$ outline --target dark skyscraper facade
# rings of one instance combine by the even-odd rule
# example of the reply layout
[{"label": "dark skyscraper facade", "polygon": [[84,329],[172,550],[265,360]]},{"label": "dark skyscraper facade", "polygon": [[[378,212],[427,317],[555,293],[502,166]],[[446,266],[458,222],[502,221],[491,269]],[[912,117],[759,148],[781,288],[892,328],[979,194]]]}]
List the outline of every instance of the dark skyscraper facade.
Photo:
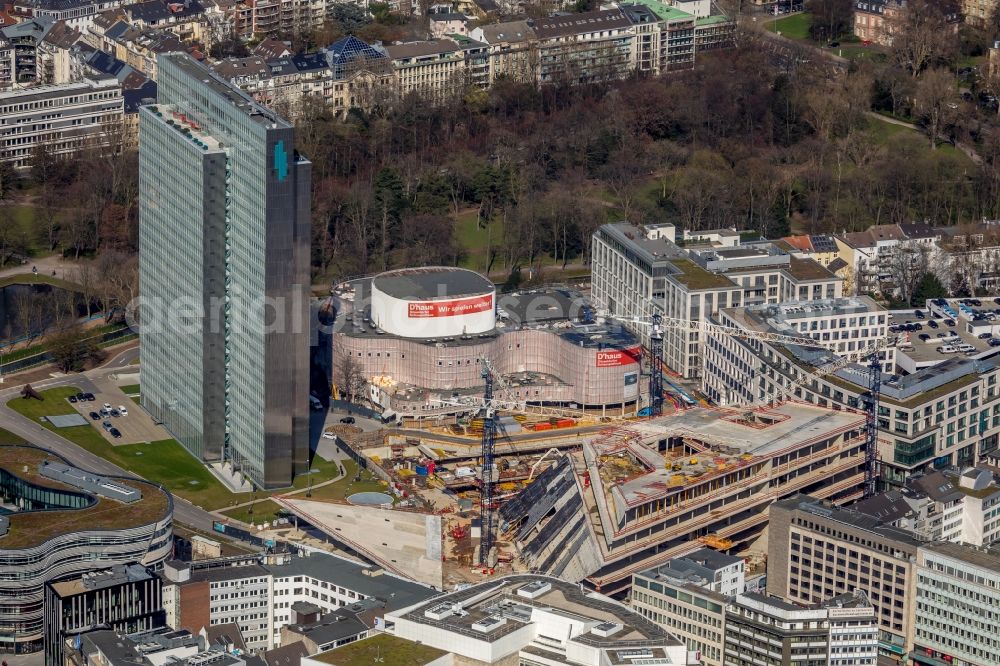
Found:
[{"label": "dark skyscraper facade", "polygon": [[158,102],[140,110],[140,242],[142,405],[171,431],[190,452],[203,460],[228,462],[259,488],[276,488],[290,485],[294,476],[308,468],[310,163],[295,152],[293,126],[184,54],[163,54],[158,59]]}]

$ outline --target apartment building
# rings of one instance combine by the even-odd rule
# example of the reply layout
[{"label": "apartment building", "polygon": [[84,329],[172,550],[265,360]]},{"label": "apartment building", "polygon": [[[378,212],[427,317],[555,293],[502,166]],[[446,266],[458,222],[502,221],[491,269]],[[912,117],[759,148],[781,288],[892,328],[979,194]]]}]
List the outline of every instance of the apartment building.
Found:
[{"label": "apartment building", "polygon": [[535,36],[532,21],[520,20],[478,26],[469,31],[469,37],[478,42],[487,44],[488,79],[489,85],[499,78],[505,78],[520,82],[535,82],[538,78],[538,51],[534,48]]},{"label": "apartment building", "polygon": [[[841,297],[842,280],[812,260],[794,257],[769,242],[754,242],[723,247],[716,243],[686,243],[683,248],[676,243],[673,225],[658,225],[642,229],[626,223],[603,225],[594,233],[592,245],[592,298],[599,309],[619,317],[648,320],[654,313],[684,321],[706,321],[726,308],[738,308],[756,304]],[[701,332],[668,328],[664,334],[664,361],[669,368],[687,379],[701,377],[705,338]],[[626,323],[648,347],[650,330],[648,325]]]},{"label": "apartment building", "polygon": [[936,262],[937,244],[942,235],[927,224],[909,224],[875,225],[864,231],[847,233],[834,236],[842,258],[850,264],[854,273],[856,293],[878,292],[883,293],[892,293],[899,290],[896,282],[903,274],[900,270],[904,263],[920,261],[919,255],[923,255],[927,265],[932,265]]},{"label": "apartment building", "polygon": [[725,666],[784,666],[788,664],[822,664],[826,666],[875,666],[877,659],[878,630],[873,606],[862,591],[856,590],[807,606],[756,593],[739,594],[726,607]]},{"label": "apartment building", "polygon": [[901,491],[891,491],[868,499],[858,505],[859,510],[871,513],[877,513],[897,526],[916,532],[925,540],[958,542],[976,546],[988,545],[1000,540],[1000,481],[993,465],[981,464],[964,470],[952,467],[942,470],[936,470],[909,478]]},{"label": "apartment building", "polygon": [[280,646],[283,627],[303,621],[296,611],[306,604],[315,606],[320,614],[333,612],[360,602],[374,605],[368,608],[377,616],[433,596],[434,590],[352,561],[324,554],[300,557],[285,555],[268,558],[254,556],[198,561],[190,563],[169,562],[164,566],[163,599],[167,625],[196,632],[202,628],[231,623],[238,625],[249,649],[258,652]]},{"label": "apartment building", "polygon": [[258,102],[294,119],[300,116],[306,102],[321,99],[335,116],[343,117],[353,108],[368,110],[377,104],[386,102],[392,94],[393,80],[392,66],[384,50],[368,44],[352,36],[348,36],[315,53],[307,54],[283,55],[266,60],[260,56],[224,59],[212,67],[216,73],[248,93]]},{"label": "apartment building", "polygon": [[699,653],[703,666],[722,666],[726,627],[726,606],[732,598],[745,592],[745,565],[743,559],[702,547],[688,555],[675,557],[664,564],[633,574],[630,604],[634,610],[686,642],[689,651]]},{"label": "apartment building", "polygon": [[634,70],[656,74],[669,71],[693,68],[695,57],[695,29],[696,17],[669,5],[652,0],[641,4],[621,5],[622,11],[633,24],[634,39],[631,59]]},{"label": "apartment building", "polygon": [[913,533],[884,523],[877,518],[852,509],[840,508],[828,502],[804,495],[797,495],[780,500],[771,506],[768,539],[768,560],[767,593],[794,602],[807,604],[859,590],[865,594],[874,608],[879,630],[879,654],[902,662],[912,649],[917,553],[923,542]]},{"label": "apartment building", "polygon": [[[934,347],[921,341],[885,352],[878,420],[882,482],[898,487],[911,475],[927,468],[968,467],[996,448],[1000,425],[1000,390],[997,386],[1000,358],[985,351],[977,358],[938,354],[933,364],[925,364],[906,376],[889,374],[891,359],[912,354],[915,345]],[[818,377],[811,373],[837,359],[836,353],[758,340],[745,340],[729,335],[709,335],[704,354],[704,389],[711,399],[745,404],[752,399],[764,402],[784,396],[832,408],[862,409],[867,392],[868,368],[853,364]],[[724,325],[761,332],[787,333],[797,330],[767,315],[770,311],[732,308],[720,312],[717,321]],[[847,329],[860,340],[877,340],[886,321],[879,322],[884,313],[857,314],[857,328],[850,330],[850,314]]]},{"label": "apartment building", "polygon": [[0,90],[8,90],[29,87],[39,82],[42,69],[39,63],[39,47],[54,25],[54,21],[46,17],[37,17],[0,28]]},{"label": "apartment building", "polygon": [[889,47],[892,43],[894,28],[894,23],[905,7],[905,2],[901,0],[856,0],[854,10],[854,33],[860,40]]},{"label": "apartment building", "polygon": [[413,93],[436,103],[442,103],[455,99],[462,94],[469,85],[487,85],[489,78],[487,55],[487,45],[469,40],[458,41],[450,38],[388,45],[384,47],[395,73],[396,93],[400,98]]},{"label": "apartment building", "polygon": [[932,269],[944,285],[954,292],[966,290],[970,293],[978,293],[978,290],[990,290],[997,291],[1000,287],[1000,224],[990,223],[958,227],[940,228],[941,238],[938,242],[938,251]]},{"label": "apartment building", "polygon": [[1000,615],[996,610],[1000,605],[1000,552],[994,549],[977,548],[953,543],[930,543],[920,547],[917,553],[914,631],[914,646],[909,656],[914,666],[1000,666]]},{"label": "apartment building", "polygon": [[70,155],[86,149],[113,144],[115,134],[122,131],[124,118],[123,88],[115,78],[97,79],[86,79],[73,83],[57,85],[45,85],[0,94],[0,158],[18,168],[28,167],[37,147],[44,146],[52,155]]},{"label": "apartment building", "polygon": [[538,51],[539,83],[557,83],[580,84],[615,80],[624,78],[630,69],[633,37],[632,24],[628,17],[618,8],[551,17],[535,20],[533,27]]},{"label": "apartment building", "polygon": [[30,18],[48,20],[52,22],[61,21],[78,30],[85,31],[100,13],[119,7],[123,4],[121,0],[14,0],[13,7],[14,15],[26,19]]}]

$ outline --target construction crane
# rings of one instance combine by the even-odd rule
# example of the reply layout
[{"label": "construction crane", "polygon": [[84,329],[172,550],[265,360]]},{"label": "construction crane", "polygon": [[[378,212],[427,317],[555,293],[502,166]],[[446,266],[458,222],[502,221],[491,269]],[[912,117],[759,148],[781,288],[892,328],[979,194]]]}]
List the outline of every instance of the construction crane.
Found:
[{"label": "construction crane", "polygon": [[[864,498],[871,497],[877,491],[878,468],[877,448],[878,438],[878,415],[881,386],[881,368],[880,353],[893,342],[888,338],[882,338],[862,349],[842,355],[834,360],[784,384],[780,381],[775,381],[775,387],[786,397],[794,398],[795,389],[853,363],[864,362],[867,368],[867,395],[862,398],[866,417],[865,434],[865,469]],[[650,378],[650,405],[662,404],[662,378],[658,364],[661,357],[652,354],[653,347],[661,351],[663,331],[667,329],[727,336],[750,340],[792,344],[835,351],[834,342],[822,341],[803,336],[796,336],[766,331],[755,331],[705,322],[662,317],[656,313],[649,319],[625,317],[602,313],[603,317],[627,323],[634,323],[652,327],[650,349],[653,360],[650,374],[659,378],[657,382]],[[771,401],[757,399],[748,404],[752,408]]]},{"label": "construction crane", "polygon": [[502,378],[495,371],[488,359],[481,358],[481,375],[484,385],[482,416],[483,424],[481,443],[482,466],[481,470],[481,534],[479,556],[479,566],[488,567],[492,565],[491,558],[493,554],[495,537],[494,476],[494,460],[496,432],[499,425],[496,408],[492,405],[494,382],[499,382],[503,388],[507,388]]}]

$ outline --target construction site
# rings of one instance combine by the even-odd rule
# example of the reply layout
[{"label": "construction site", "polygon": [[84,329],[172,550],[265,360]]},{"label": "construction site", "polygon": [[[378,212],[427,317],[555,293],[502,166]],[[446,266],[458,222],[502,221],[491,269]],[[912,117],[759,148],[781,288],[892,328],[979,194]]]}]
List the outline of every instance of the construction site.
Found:
[{"label": "construction site", "polygon": [[[675,388],[662,361],[663,331],[671,329],[818,348],[827,344],[795,335],[745,330],[708,323],[663,318],[655,314],[649,320],[626,320],[650,328],[649,347],[627,354],[632,386],[642,379],[647,407],[633,412],[584,409],[528,398],[518,377],[525,371],[485,354],[459,364],[467,389],[451,392],[449,420],[411,418],[395,428],[363,433],[341,428],[331,434],[339,448],[378,483],[380,492],[349,495],[337,502],[287,497],[276,501],[343,547],[391,571],[443,589],[501,574],[531,571],[584,583],[605,594],[626,595],[632,574],[705,546],[746,557],[752,568],[766,550],[768,507],[777,500],[801,492],[842,505],[873,494],[876,485],[877,413],[880,385],[879,353],[890,342],[881,339],[780,387],[785,399],[733,409],[672,400],[663,383]],[[857,361],[866,363],[870,392],[857,409],[823,407],[791,398],[797,384]],[[411,311],[400,302],[386,309],[402,321]],[[618,324],[600,315],[594,323],[610,331]],[[600,356],[581,364],[602,366]],[[447,371],[442,360],[442,380],[458,371]]]},{"label": "construction site", "polygon": [[[765,550],[767,508],[773,501],[801,491],[842,504],[861,498],[865,482],[865,413],[831,410],[792,401],[749,412],[697,407],[656,417],[612,423],[521,414],[498,417],[496,423],[506,423],[495,438],[492,472],[486,471],[482,451],[483,418],[469,418],[458,435],[455,427],[384,431],[352,434],[343,429],[336,442],[382,483],[385,497],[375,503],[287,498],[278,502],[345,548],[388,569],[443,589],[492,575],[526,571],[542,572],[585,583],[610,595],[626,592],[633,573],[705,545],[748,557]],[[493,481],[484,513],[484,477]],[[485,536],[484,523],[493,525],[492,533]]]}]

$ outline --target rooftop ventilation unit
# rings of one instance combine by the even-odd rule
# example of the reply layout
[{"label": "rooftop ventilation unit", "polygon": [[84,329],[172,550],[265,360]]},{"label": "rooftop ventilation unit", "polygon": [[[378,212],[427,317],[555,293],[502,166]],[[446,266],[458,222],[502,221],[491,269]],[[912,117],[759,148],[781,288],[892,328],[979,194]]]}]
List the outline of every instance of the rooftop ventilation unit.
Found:
[{"label": "rooftop ventilation unit", "polygon": [[520,587],[517,591],[518,596],[530,599],[536,599],[552,589],[552,584],[546,581],[537,580]]},{"label": "rooftop ventilation unit", "polygon": [[476,622],[471,625],[472,629],[481,633],[489,633],[503,626],[507,623],[507,619],[502,617],[493,616],[489,616]]},{"label": "rooftop ventilation unit", "polygon": [[606,638],[611,636],[621,631],[623,627],[619,624],[611,622],[603,622],[593,627],[590,632],[595,635]]}]

